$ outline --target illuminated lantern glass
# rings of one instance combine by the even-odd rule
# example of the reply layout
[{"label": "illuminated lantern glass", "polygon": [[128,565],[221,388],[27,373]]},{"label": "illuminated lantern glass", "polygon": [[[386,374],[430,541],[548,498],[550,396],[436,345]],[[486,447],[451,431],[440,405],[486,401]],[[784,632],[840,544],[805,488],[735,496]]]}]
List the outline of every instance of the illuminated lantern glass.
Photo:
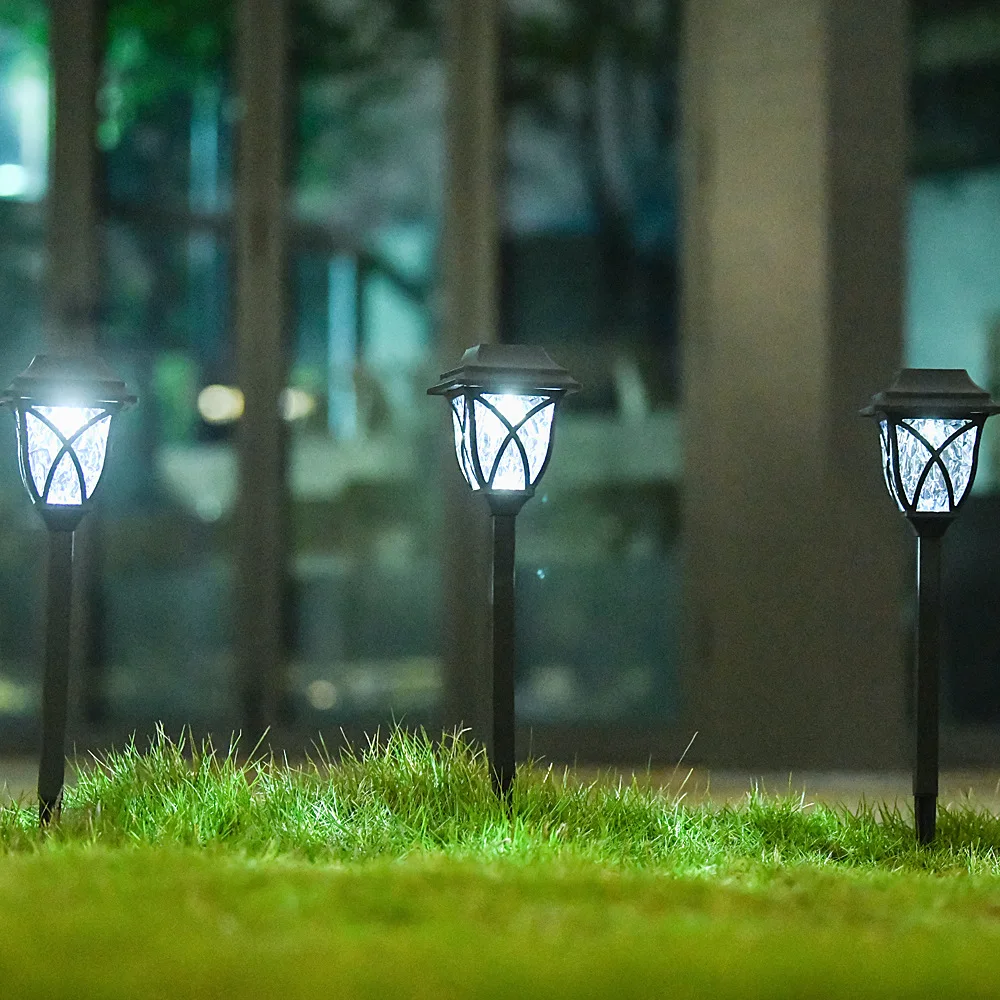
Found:
[{"label": "illuminated lantern glass", "polygon": [[136,400],[125,392],[125,385],[98,358],[91,356],[40,355],[35,358],[27,370],[15,379],[0,401],[14,410],[17,423],[19,457],[22,480],[32,500],[56,527],[72,527],[93,498],[101,479],[107,456],[110,430],[114,414]]},{"label": "illuminated lantern glass", "polygon": [[470,409],[466,395],[460,395],[451,400],[456,441],[456,452],[460,467],[471,488],[477,491],[482,486],[498,490],[527,490],[535,486],[545,467],[551,447],[555,399],[548,396],[507,393],[483,393],[473,399]]},{"label": "illuminated lantern glass", "polygon": [[461,471],[470,487],[487,495],[494,504],[508,499],[514,505],[531,497],[551,457],[556,406],[564,394],[577,390],[579,385],[540,348],[520,345],[480,345],[465,352],[459,367],[442,375],[442,381],[427,391],[448,397],[452,412],[456,456]]},{"label": "illuminated lantern glass", "polygon": [[18,443],[22,456],[27,456],[27,469],[22,468],[22,475],[29,490],[41,502],[52,505],[81,505],[92,496],[103,470],[112,413],[102,408],[37,406],[23,411],[23,421],[18,422],[18,433],[24,438]]},{"label": "illuminated lantern glass", "polygon": [[982,430],[986,418],[999,409],[987,393],[975,384],[964,370],[904,369],[889,389],[876,395],[862,414],[875,417],[879,422],[883,474],[888,491],[901,511],[912,519],[951,518],[968,495],[975,477]]}]

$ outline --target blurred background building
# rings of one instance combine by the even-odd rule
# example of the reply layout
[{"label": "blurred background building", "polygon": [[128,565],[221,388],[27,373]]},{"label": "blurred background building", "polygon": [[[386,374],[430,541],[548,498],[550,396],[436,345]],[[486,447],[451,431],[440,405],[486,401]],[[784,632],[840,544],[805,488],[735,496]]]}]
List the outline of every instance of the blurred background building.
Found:
[{"label": "blurred background building", "polygon": [[[139,394],[142,404],[120,421],[100,506],[81,536],[73,729],[78,746],[101,745],[164,722],[173,730],[261,732],[292,750],[397,720],[434,729],[483,719],[486,516],[461,483],[442,406],[423,391],[468,345],[493,339],[544,344],[586,387],[561,414],[554,459],[538,496],[519,519],[519,714],[521,750],[560,759],[675,762],[697,730],[692,759],[720,765],[859,767],[900,765],[907,714],[908,538],[881,485],[875,436],[855,412],[903,364],[967,368],[978,382],[1000,391],[1000,4],[994,0],[477,0],[3,0],[0,14],[0,371],[9,379],[48,343],[94,343]],[[1000,744],[1000,435],[992,432],[969,509],[949,533],[945,759],[952,764],[996,762]],[[45,535],[17,480],[12,421],[0,422],[0,750],[28,749],[36,738]]]}]

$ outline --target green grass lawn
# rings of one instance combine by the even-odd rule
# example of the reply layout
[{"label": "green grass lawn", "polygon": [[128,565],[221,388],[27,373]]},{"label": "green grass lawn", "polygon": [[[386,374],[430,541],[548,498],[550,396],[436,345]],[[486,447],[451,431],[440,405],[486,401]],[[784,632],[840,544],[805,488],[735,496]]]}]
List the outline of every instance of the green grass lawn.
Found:
[{"label": "green grass lawn", "polygon": [[132,748],[83,768],[57,828],[40,836],[30,805],[0,806],[0,997],[541,997],[995,997],[1000,995],[1000,819],[970,805],[943,813],[936,847],[917,848],[906,814],[864,806],[852,813],[792,800],[750,797],[741,806],[687,806],[680,793],[605,782],[581,785],[568,773],[529,767],[519,773],[510,816],[491,797],[485,762],[459,740],[436,747],[423,738],[394,732],[386,744],[337,762],[297,769],[269,760],[241,764],[235,756],[160,741],[145,753]]}]

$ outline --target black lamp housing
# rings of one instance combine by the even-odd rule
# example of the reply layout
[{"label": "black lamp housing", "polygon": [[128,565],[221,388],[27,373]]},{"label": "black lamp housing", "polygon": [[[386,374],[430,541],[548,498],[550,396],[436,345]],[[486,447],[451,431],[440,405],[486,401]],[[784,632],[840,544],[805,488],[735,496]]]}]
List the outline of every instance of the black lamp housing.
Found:
[{"label": "black lamp housing", "polygon": [[554,436],[555,409],[562,396],[579,390],[579,383],[541,347],[525,345],[483,344],[466,350],[458,367],[442,374],[441,381],[429,389],[427,394],[447,397],[453,416],[458,464],[471,489],[486,496],[493,513],[516,513],[532,495],[550,460]]},{"label": "black lamp housing", "polygon": [[965,369],[902,369],[889,388],[876,394],[860,414],[879,421],[885,483],[890,495],[918,532],[936,530],[943,532],[969,494],[976,474],[983,427],[987,418],[1000,411],[1000,407],[985,390],[972,381]]},{"label": "black lamp housing", "polygon": [[[0,397],[0,404],[11,407],[16,417],[21,478],[33,502],[52,530],[73,531],[90,506],[100,483],[110,444],[109,439],[100,456],[102,460],[98,469],[84,468],[76,448],[90,430],[107,419],[109,435],[114,415],[137,402],[137,397],[128,392],[125,384],[101,358],[91,353],[37,354],[25,371],[16,377]],[[31,462],[29,417],[48,433],[59,448],[49,462],[41,486],[36,481]],[[52,499],[54,476],[67,455],[73,466],[71,476],[80,498],[79,502],[56,502]],[[92,411],[80,425],[70,430],[61,429],[46,410],[64,407],[81,408]],[[88,474],[97,478],[88,487]]]},{"label": "black lamp housing", "polygon": [[918,843],[929,844],[934,840],[939,782],[939,683],[942,638],[941,619],[942,546],[945,531],[970,492],[977,469],[982,432],[986,419],[1000,409],[987,392],[973,382],[966,371],[959,369],[903,369],[889,388],[875,395],[861,414],[879,421],[883,471],[887,489],[917,535],[917,607],[914,684],[915,751],[913,769],[914,822]]}]

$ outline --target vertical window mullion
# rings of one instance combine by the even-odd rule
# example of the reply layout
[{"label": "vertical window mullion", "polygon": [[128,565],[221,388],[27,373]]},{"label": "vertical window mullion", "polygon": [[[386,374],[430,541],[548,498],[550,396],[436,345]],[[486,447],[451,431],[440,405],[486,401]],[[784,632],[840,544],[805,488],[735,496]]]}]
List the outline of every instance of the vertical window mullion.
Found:
[{"label": "vertical window mullion", "polygon": [[[445,312],[439,355],[444,371],[471,345],[497,339],[499,283],[500,81],[500,0],[452,0],[447,4],[445,53],[447,86],[445,129],[446,164],[444,258],[443,273]],[[446,529],[442,546],[445,723],[465,723],[474,738],[488,740],[490,681],[485,657],[491,544],[488,518],[484,517],[479,501],[453,473],[449,429],[447,453],[441,459]]]},{"label": "vertical window mullion", "polygon": [[278,401],[286,380],[284,275],[285,243],[283,214],[287,91],[287,10],[282,0],[238,0],[236,47],[237,83],[242,114],[238,125],[235,190],[235,325],[238,380],[246,401],[238,436],[239,493],[237,522],[236,643],[243,707],[243,723],[257,735],[275,722],[286,694],[285,619],[288,565],[288,509],[285,480],[286,444]]},{"label": "vertical window mullion", "polygon": [[[101,199],[99,156],[96,144],[97,126],[97,93],[105,20],[105,0],[77,0],[50,4],[50,64],[52,68],[52,114],[54,122],[46,199],[47,269],[45,279],[45,349],[83,349],[95,346],[102,282],[100,239]],[[87,723],[101,723],[104,681],[98,612],[100,604],[101,522],[98,510],[76,531],[71,648],[75,662],[70,671],[70,718],[79,707]]]}]

